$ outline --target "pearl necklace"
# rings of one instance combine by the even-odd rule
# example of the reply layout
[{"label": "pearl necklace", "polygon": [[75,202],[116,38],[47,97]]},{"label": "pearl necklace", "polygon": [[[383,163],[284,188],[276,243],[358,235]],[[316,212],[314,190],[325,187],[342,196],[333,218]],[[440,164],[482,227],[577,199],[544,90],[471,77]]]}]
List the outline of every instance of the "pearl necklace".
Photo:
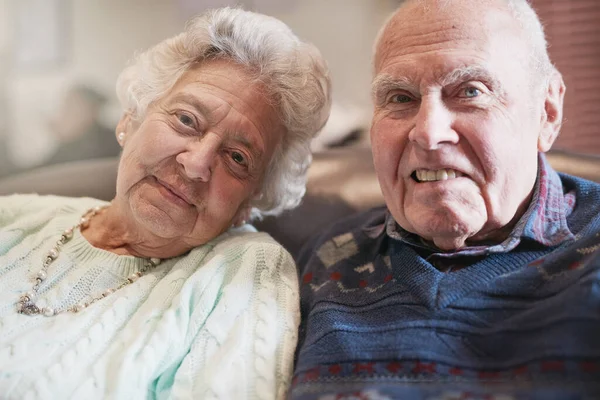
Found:
[{"label": "pearl necklace", "polygon": [[53,309],[49,307],[38,307],[35,303],[41,284],[47,279],[47,269],[59,256],[62,246],[71,240],[74,232],[77,228],[84,229],[89,225],[89,221],[102,210],[109,206],[99,206],[89,210],[83,215],[78,223],[72,227],[67,229],[63,232],[53,248],[48,252],[43,261],[42,268],[35,276],[35,283],[30,291],[21,296],[17,304],[17,312],[27,315],[35,315],[42,314],[49,317],[65,312],[71,312],[76,313],[81,311],[90,305],[104,298],[118,290],[134,282],[145,273],[154,268],[161,263],[161,259],[157,258],[146,258],[143,267],[138,271],[130,275],[127,280],[114,289],[107,289],[97,297],[93,297],[90,301],[79,303],[64,309]]}]

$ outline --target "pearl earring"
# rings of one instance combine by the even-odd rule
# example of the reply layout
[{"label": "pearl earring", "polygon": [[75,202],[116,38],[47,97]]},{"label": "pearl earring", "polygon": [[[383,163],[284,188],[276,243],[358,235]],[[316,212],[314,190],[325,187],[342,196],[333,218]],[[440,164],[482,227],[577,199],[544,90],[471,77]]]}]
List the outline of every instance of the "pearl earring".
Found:
[{"label": "pearl earring", "polygon": [[120,132],[118,135],[118,141],[121,145],[122,144],[125,137],[125,133],[124,132]]},{"label": "pearl earring", "polygon": [[244,219],[236,223],[232,224],[233,229],[234,228],[238,228],[246,224],[247,222],[248,221]]}]

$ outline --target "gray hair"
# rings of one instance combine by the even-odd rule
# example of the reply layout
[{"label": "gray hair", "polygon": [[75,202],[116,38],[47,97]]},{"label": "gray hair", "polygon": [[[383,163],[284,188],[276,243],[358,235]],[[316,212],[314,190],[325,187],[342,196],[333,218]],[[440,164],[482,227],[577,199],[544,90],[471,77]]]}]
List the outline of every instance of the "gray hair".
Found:
[{"label": "gray hair", "polygon": [[522,29],[527,41],[531,44],[531,49],[530,60],[533,73],[535,71],[534,80],[542,87],[546,85],[551,75],[555,68],[550,59],[548,52],[548,45],[542,23],[537,14],[527,0],[506,0],[510,10]]},{"label": "gray hair", "polygon": [[[522,29],[526,39],[531,46],[530,60],[535,83],[543,88],[547,83],[549,78],[555,68],[551,62],[547,50],[548,46],[544,31],[543,25],[534,9],[530,4],[528,0],[502,0],[507,4],[508,8],[519,25]],[[403,6],[412,1],[419,1],[425,3],[429,0],[404,0],[400,6],[388,19],[380,30],[375,43],[374,52],[376,52],[385,30],[393,17]],[[460,0],[441,0],[442,5],[447,5],[455,1],[462,1]]]},{"label": "gray hair", "polygon": [[305,192],[307,170],[311,160],[310,143],[328,119],[331,103],[331,84],[326,64],[316,47],[302,41],[282,22],[274,18],[236,8],[226,8],[206,11],[190,20],[181,34],[166,40],[136,56],[132,62],[120,75],[117,82],[117,95],[124,109],[137,119],[143,118],[149,105],[158,100],[168,92],[185,72],[198,62],[214,59],[227,59],[245,67],[259,81],[264,85],[286,131],[266,170],[260,196],[251,202],[251,217],[261,217],[265,215],[276,215],[299,204]]}]

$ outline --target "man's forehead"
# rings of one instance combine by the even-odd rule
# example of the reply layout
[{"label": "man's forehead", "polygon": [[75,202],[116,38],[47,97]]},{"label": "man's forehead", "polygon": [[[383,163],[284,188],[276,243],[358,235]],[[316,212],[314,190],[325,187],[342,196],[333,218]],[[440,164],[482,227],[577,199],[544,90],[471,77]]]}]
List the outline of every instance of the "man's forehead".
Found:
[{"label": "man's forehead", "polygon": [[428,0],[424,6],[418,1],[414,1],[409,4],[400,8],[388,22],[383,30],[376,46],[374,63],[375,71],[379,70],[384,62],[390,58],[437,51],[453,47],[457,48],[461,47],[472,52],[485,50],[493,38],[503,36],[509,33],[515,34],[515,20],[506,7],[490,6],[489,2],[473,3],[472,7],[467,6],[470,1],[451,1],[445,6],[427,7]]}]

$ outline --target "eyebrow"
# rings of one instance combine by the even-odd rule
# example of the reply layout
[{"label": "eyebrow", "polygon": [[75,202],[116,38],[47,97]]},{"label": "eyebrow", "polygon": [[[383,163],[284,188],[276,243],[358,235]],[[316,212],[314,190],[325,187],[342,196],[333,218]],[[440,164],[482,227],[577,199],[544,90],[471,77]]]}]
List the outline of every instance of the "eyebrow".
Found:
[{"label": "eyebrow", "polygon": [[494,77],[488,70],[480,66],[463,66],[455,69],[446,75],[440,80],[443,87],[458,84],[469,81],[480,81],[487,85],[493,91],[499,96],[503,96],[504,92],[503,88],[499,80]]},{"label": "eyebrow", "polygon": [[[489,86],[492,91],[501,97],[505,93],[502,86],[498,80],[494,77],[484,68],[477,66],[465,66],[456,68],[438,79],[442,87],[453,85],[469,81],[480,81]],[[407,77],[394,77],[388,74],[380,74],[372,81],[372,96],[375,104],[379,105],[385,102],[385,98],[390,91],[403,90],[415,93],[419,92],[419,88],[415,85],[413,81]]]},{"label": "eyebrow", "polygon": [[256,159],[255,162],[259,162],[263,157],[263,153],[262,149],[258,146],[254,145],[247,137],[240,133],[236,131],[231,131],[229,135],[233,141],[239,143],[247,148],[253,154]]},{"label": "eyebrow", "polygon": [[195,96],[191,94],[183,92],[178,94],[171,99],[171,103],[185,103],[190,105],[194,107],[198,113],[202,115],[208,119],[210,119],[211,114],[209,109]]},{"label": "eyebrow", "polygon": [[410,79],[406,77],[401,77],[395,78],[388,74],[381,74],[376,77],[372,83],[372,97],[376,105],[379,105],[385,102],[385,98],[389,92],[397,90],[405,90],[411,92],[415,92],[419,90]]}]

